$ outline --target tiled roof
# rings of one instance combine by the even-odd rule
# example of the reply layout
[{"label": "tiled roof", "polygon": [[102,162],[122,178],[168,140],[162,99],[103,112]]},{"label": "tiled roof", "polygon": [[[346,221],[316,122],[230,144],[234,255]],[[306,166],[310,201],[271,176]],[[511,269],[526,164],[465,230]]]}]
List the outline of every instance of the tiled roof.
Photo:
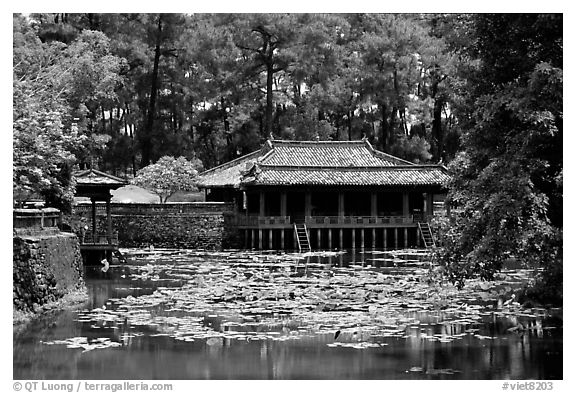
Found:
[{"label": "tiled roof", "polygon": [[245,171],[250,164],[256,160],[262,155],[262,150],[258,150],[216,167],[210,169],[200,174],[198,185],[200,188],[204,187],[208,188],[217,187],[237,187],[240,183],[242,176],[241,171]]},{"label": "tiled roof", "polygon": [[437,165],[391,166],[383,168],[370,167],[360,168],[319,168],[309,167],[305,168],[273,167],[265,165],[259,165],[257,169],[243,180],[243,184],[272,185],[343,185],[352,186],[375,185],[404,186],[443,185],[449,178],[446,169]]},{"label": "tiled roof", "polygon": [[199,177],[199,188],[238,187],[242,184],[273,185],[441,185],[448,177],[445,167],[437,166],[415,165],[407,161],[373,149],[367,141],[340,141],[336,142],[318,141],[267,141],[262,149],[201,173]]},{"label": "tiled roof", "polygon": [[344,167],[376,167],[396,165],[411,165],[411,163],[390,155],[380,152],[375,151],[369,143],[365,141],[322,141],[314,142],[306,141],[302,142],[298,141],[272,141],[273,153],[262,160],[262,164],[278,166],[321,166]]},{"label": "tiled roof", "polygon": [[74,173],[74,177],[76,178],[77,185],[90,186],[100,185],[113,186],[122,186],[127,184],[126,181],[118,177],[93,169],[88,169],[90,170],[85,170]]}]

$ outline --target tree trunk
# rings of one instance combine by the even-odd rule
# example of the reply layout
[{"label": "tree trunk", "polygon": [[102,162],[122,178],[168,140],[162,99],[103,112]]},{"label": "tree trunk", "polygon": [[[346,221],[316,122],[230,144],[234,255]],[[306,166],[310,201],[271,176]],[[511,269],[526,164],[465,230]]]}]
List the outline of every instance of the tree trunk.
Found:
[{"label": "tree trunk", "polygon": [[269,62],[266,66],[267,75],[266,94],[267,98],[266,103],[266,109],[265,113],[266,117],[266,126],[265,133],[266,133],[265,137],[268,138],[272,132],[273,122],[273,63]]},{"label": "tree trunk", "polygon": [[141,167],[144,167],[150,164],[151,148],[151,137],[153,130],[155,110],[158,86],[158,72],[160,56],[162,25],[162,15],[159,15],[158,19],[155,52],[151,84],[149,106],[145,128],[141,134],[140,142],[142,153]]},{"label": "tree trunk", "polygon": [[348,132],[348,137],[349,141],[352,141],[352,121],[353,113],[350,111],[349,110],[347,114]]},{"label": "tree trunk", "polygon": [[389,147],[394,144],[395,138],[395,130],[396,120],[398,109],[396,106],[394,106],[390,115],[389,128],[389,132],[388,147]]},{"label": "tree trunk", "polygon": [[102,125],[102,133],[105,133],[106,131],[105,111],[103,105],[101,107]]},{"label": "tree trunk", "polygon": [[386,105],[384,104],[380,104],[381,112],[381,123],[382,121],[381,130],[382,128],[380,141],[379,148],[385,151],[388,146],[389,132],[388,121],[386,113]]},{"label": "tree trunk", "polygon": [[433,113],[432,130],[432,147],[432,160],[435,162],[439,161],[443,154],[443,141],[442,118],[442,110],[444,105],[443,100],[439,97],[435,97]]}]

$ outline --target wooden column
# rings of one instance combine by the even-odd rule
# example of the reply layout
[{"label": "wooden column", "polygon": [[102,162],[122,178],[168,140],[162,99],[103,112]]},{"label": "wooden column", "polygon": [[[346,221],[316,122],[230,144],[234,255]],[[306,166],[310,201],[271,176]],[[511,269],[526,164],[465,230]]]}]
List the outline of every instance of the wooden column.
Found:
[{"label": "wooden column", "polygon": [[293,249],[296,250],[298,249],[297,236],[294,230],[293,233]]},{"label": "wooden column", "polygon": [[248,248],[248,230],[246,229],[244,229],[243,232],[244,241],[243,248],[246,249]]},{"label": "wooden column", "polygon": [[398,229],[396,226],[394,229],[394,244],[396,250],[398,247]]},{"label": "wooden column", "polygon": [[352,228],[352,248],[354,249],[356,248],[355,233],[355,228]]},{"label": "wooden column", "polygon": [[311,193],[308,191],[306,191],[305,194],[305,217],[310,217],[312,214],[311,197]]},{"label": "wooden column", "polygon": [[285,245],[285,229],[281,229],[281,245],[281,249],[285,249],[286,248]]},{"label": "wooden column", "polygon": [[341,251],[343,248],[343,230],[341,227],[339,230],[339,247]]},{"label": "wooden column", "polygon": [[364,249],[365,247],[365,229],[363,228],[361,228],[361,248]]},{"label": "wooden column", "polygon": [[417,228],[415,229],[416,233],[416,245],[419,249],[420,245],[420,236],[419,229]]},{"label": "wooden column", "polygon": [[387,249],[387,228],[383,228],[383,235],[384,249]]},{"label": "wooden column", "polygon": [[317,247],[318,249],[322,249],[322,241],[321,230],[319,227],[317,230]]},{"label": "wooden column", "polygon": [[269,229],[269,249],[273,249],[273,230],[271,229]]},{"label": "wooden column", "polygon": [[254,249],[255,249],[255,245],[256,245],[255,243],[256,233],[255,229],[251,229],[251,248]]},{"label": "wooden column", "polygon": [[402,197],[402,203],[403,213],[402,213],[404,217],[408,217],[409,215],[409,196],[408,192],[403,192]]},{"label": "wooden column", "polygon": [[259,215],[260,217],[264,217],[265,215],[265,193],[262,191],[260,191],[259,196]]},{"label": "wooden column", "polygon": [[371,195],[371,215],[372,217],[376,217],[377,215],[377,194],[376,192],[372,192]]},{"label": "wooden column", "polygon": [[331,249],[335,248],[333,247],[332,238],[332,229],[330,229],[332,228],[328,229],[328,247]]},{"label": "wooden column", "polygon": [[283,216],[287,216],[287,196],[286,192],[282,191],[280,197],[280,215]]},{"label": "wooden column", "polygon": [[408,246],[408,229],[406,226],[404,229],[404,248],[407,248]]},{"label": "wooden column", "polygon": [[372,248],[375,249],[376,247],[376,228],[372,228]]},{"label": "wooden column", "polygon": [[258,230],[259,238],[259,250],[262,250],[263,246],[263,230],[261,229]]},{"label": "wooden column", "polygon": [[106,202],[106,206],[107,226],[107,240],[108,244],[112,244],[112,227],[111,212],[111,208],[110,204],[111,200],[111,195],[107,197]]},{"label": "wooden column", "polygon": [[93,243],[96,243],[96,234],[97,230],[96,221],[96,200],[93,198],[91,198],[92,206],[92,236],[93,238],[92,239]]},{"label": "wooden column", "polygon": [[433,215],[433,193],[427,193],[427,208],[426,212],[429,217],[432,217]]},{"label": "wooden column", "polygon": [[344,194],[340,192],[338,194],[338,216],[340,217],[344,217],[345,215],[345,209]]}]

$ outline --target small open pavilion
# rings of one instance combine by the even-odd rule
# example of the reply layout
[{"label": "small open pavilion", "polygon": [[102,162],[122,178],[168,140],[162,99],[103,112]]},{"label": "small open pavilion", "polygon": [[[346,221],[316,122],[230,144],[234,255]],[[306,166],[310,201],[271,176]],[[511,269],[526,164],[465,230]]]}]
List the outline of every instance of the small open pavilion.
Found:
[{"label": "small open pavilion", "polygon": [[446,189],[445,184],[450,178],[446,168],[440,165],[418,165],[374,149],[367,140],[349,141],[294,141],[268,140],[261,149],[201,173],[198,187],[205,189],[207,201],[234,202],[235,214],[228,224],[239,229],[245,248],[266,249],[322,249],[368,247],[385,249],[423,245],[427,247],[434,244],[429,221],[435,213],[434,206],[443,205]]},{"label": "small open pavilion", "polygon": [[[118,250],[118,234],[113,232],[112,226],[110,202],[112,196],[109,190],[114,190],[127,184],[125,180],[94,169],[89,169],[74,173],[77,183],[75,196],[82,197],[89,197],[92,204],[91,215],[91,227],[84,231],[80,241],[80,247],[85,263],[91,263],[98,262],[105,256],[108,261],[111,262],[113,252]],[[96,201],[104,201],[106,212],[106,224],[105,228],[98,228],[96,211],[97,211]]]}]

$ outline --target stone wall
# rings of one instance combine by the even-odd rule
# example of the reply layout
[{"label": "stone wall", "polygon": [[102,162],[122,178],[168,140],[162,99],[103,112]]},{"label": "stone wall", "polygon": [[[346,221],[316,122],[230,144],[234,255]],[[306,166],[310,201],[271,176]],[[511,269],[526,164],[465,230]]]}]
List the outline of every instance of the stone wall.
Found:
[{"label": "stone wall", "polygon": [[59,232],[56,228],[33,232],[27,231],[16,232],[13,238],[13,302],[15,310],[26,311],[38,311],[41,306],[49,302],[56,301],[71,291],[84,287],[82,260],[78,240],[75,234]]},{"label": "stone wall", "polygon": [[[208,249],[213,250],[227,247],[227,240],[230,236],[224,224],[224,216],[234,209],[232,204],[218,202],[193,202],[187,203],[149,204],[111,203],[112,226],[114,231],[118,232],[118,236],[120,247],[146,247],[151,245],[155,247],[166,248]],[[74,214],[82,218],[90,228],[91,204],[84,204],[74,207]],[[106,225],[105,205],[97,203],[97,224],[99,233],[105,231]]]}]

